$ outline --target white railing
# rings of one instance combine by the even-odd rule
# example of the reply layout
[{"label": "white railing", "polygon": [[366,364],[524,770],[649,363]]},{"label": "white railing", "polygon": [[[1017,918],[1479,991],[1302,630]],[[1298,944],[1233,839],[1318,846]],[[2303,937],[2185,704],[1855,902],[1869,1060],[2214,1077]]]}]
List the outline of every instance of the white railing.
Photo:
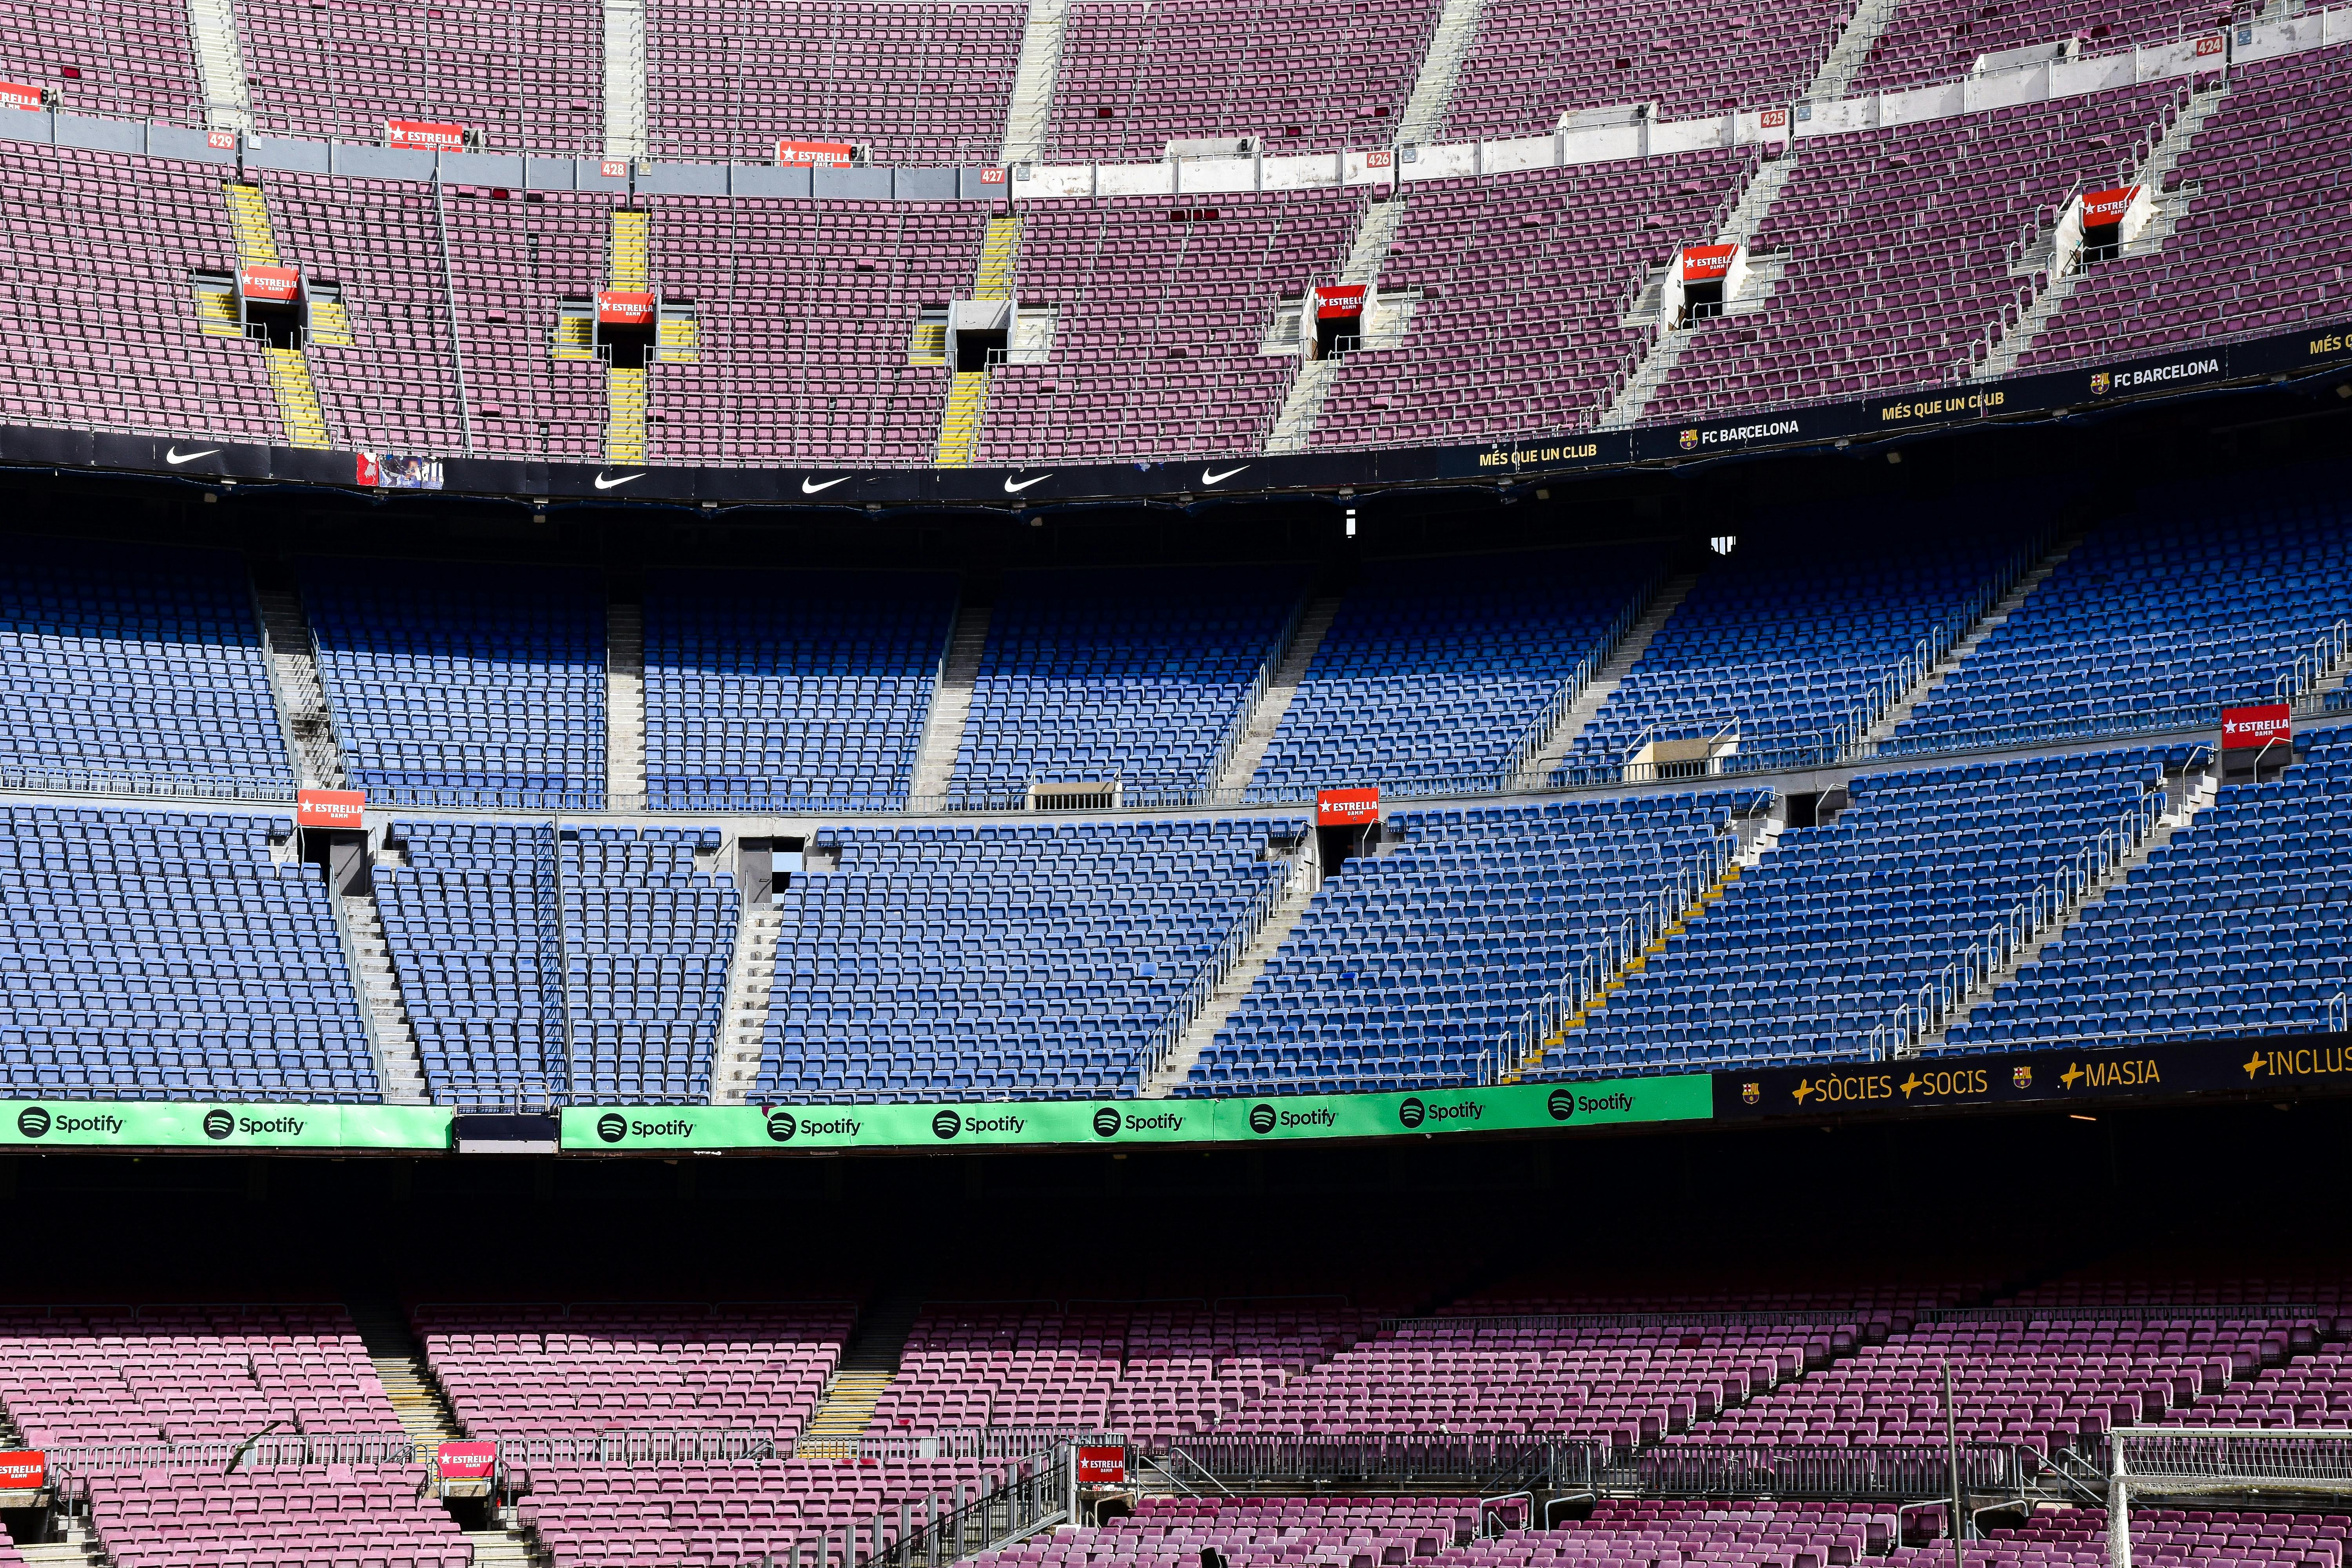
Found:
[{"label": "white railing", "polygon": [[1282,865],[1253,899],[1249,909],[1230,927],[1214,952],[1201,966],[1138,1054],[1134,1080],[1138,1092],[1147,1088],[1173,1054],[1187,1029],[1208,1008],[1217,990],[1294,889],[1296,878],[1307,879],[1297,889],[1310,899],[1321,883],[1321,868],[1318,836],[1310,826],[1297,855]]},{"label": "white railing", "polygon": [[1481,1080],[1491,1082],[1502,1070],[1522,1068],[1612,983],[1672,924],[1687,917],[1708,889],[1717,885],[1738,851],[1738,834],[1729,831],[1719,833],[1683,863],[1668,869],[1661,885],[1643,896],[1640,903],[1601,939],[1580,952],[1553,990],[1508,1027],[1493,1047],[1493,1063],[1481,1066]]},{"label": "white railing", "polygon": [[2352,619],[2339,619],[2301,653],[2297,655],[2289,672],[2279,677],[2275,688],[2275,700],[2292,704],[2304,702],[2322,682],[2337,673],[2352,657]]},{"label": "white railing", "polygon": [[2014,971],[2023,951],[2038,938],[2070,920],[2082,904],[2101,889],[2110,872],[2146,840],[2165,813],[2168,796],[2162,789],[2150,791],[2042,879],[2022,900],[1986,930],[1868,1034],[1867,1046],[1874,1059],[1888,1060],[1913,1054],[1919,1043],[1946,1028],[1954,1016],[1981,988]]},{"label": "white railing", "polygon": [[1303,587],[1266,655],[1256,670],[1223,739],[1215,757],[1202,782],[1205,790],[1217,791],[1227,767],[1245,741],[1257,708],[1297,636],[1313,593],[1312,586]]},{"label": "white railing", "polygon": [[1667,579],[1662,571],[1649,581],[1622,605],[1592,650],[1577,666],[1514,743],[1497,774],[1496,790],[1511,789],[1528,763],[1543,751],[1566,716],[1620,648],[1631,630],[1647,610]]},{"label": "white railing", "polygon": [[1908,652],[1887,668],[1864,700],[1853,705],[1835,731],[1834,755],[1842,761],[1856,760],[1870,754],[1862,748],[1870,730],[1927,677],[1938,661],[2028,574],[2049,547],[2044,537],[2039,534],[2006,558],[1999,568],[1981,580],[1964,605],[1934,626]]}]

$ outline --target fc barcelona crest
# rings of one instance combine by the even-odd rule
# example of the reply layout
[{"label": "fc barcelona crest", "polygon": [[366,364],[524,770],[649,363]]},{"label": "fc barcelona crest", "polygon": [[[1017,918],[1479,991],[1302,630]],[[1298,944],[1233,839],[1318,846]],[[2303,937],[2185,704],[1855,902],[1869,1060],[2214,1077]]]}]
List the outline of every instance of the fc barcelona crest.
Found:
[{"label": "fc barcelona crest", "polygon": [[2012,1066],[2012,1082],[2015,1089],[2025,1089],[2032,1088],[2032,1070],[2030,1065],[2021,1064]]}]

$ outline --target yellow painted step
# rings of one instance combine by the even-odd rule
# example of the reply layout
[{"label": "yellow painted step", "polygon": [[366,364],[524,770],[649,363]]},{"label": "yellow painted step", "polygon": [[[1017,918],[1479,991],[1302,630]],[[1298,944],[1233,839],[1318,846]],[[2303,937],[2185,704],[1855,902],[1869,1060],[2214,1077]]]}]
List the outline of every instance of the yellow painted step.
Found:
[{"label": "yellow painted step", "polygon": [[914,329],[908,351],[908,363],[912,365],[945,365],[947,327],[944,322],[919,322]]},{"label": "yellow painted step", "polygon": [[956,372],[952,378],[938,440],[935,461],[941,468],[970,468],[985,406],[987,378],[986,372]]},{"label": "yellow painted step", "polygon": [[229,216],[242,266],[282,266],[276,247],[268,211],[258,185],[231,182],[224,184]]},{"label": "yellow painted step", "polygon": [[605,461],[609,464],[641,465],[646,461],[646,439],[648,391],[645,370],[613,367],[607,370],[607,420],[604,447]]},{"label": "yellow painted step", "polygon": [[895,1380],[895,1374],[887,1372],[839,1373],[794,1446],[797,1453],[824,1458],[827,1444],[837,1444],[845,1456],[868,1427],[880,1398]]},{"label": "yellow painted step", "polygon": [[1667,923],[1654,939],[1601,984],[1597,994],[1585,1004],[1583,1010],[1569,1017],[1541,1046],[1529,1052],[1519,1067],[1522,1072],[1536,1070],[1552,1052],[1564,1047],[1569,1037],[1607,1008],[1611,997],[1623,989],[1628,977],[1644,971],[1651,957],[1662,955],[1673,938],[1684,933],[1691,923],[1704,917],[1711,905],[1722,898],[1729,884],[1738,879],[1740,867],[1730,863],[1675,920]]},{"label": "yellow painted step", "polygon": [[349,348],[355,345],[349,316],[341,301],[314,300],[310,304],[308,342],[313,346]]},{"label": "yellow painted step", "polygon": [[1016,215],[989,219],[975,281],[974,296],[975,300],[1010,300],[1020,237],[1020,220]]},{"label": "yellow painted step", "polygon": [[609,267],[610,287],[616,289],[644,289],[650,287],[649,214],[642,211],[618,210],[614,213]]},{"label": "yellow painted step", "polygon": [[558,316],[551,356],[558,360],[590,361],[595,358],[593,317],[584,314]]},{"label": "yellow painted step", "polygon": [[658,321],[656,330],[656,344],[662,363],[691,363],[698,361],[698,321],[691,316],[665,316]]},{"label": "yellow painted step", "polygon": [[323,413],[302,352],[267,346],[264,350],[288,444],[298,448],[323,448],[329,445]]},{"label": "yellow painted step", "polygon": [[234,292],[227,290],[198,288],[194,296],[200,331],[205,335],[228,338],[241,338],[245,333],[239,320]]}]

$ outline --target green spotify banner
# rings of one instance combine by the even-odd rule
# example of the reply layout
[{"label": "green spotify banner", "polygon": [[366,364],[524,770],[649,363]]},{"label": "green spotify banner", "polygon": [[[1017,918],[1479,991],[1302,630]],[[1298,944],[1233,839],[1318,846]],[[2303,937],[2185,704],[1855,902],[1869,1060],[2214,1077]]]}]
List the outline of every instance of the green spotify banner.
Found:
[{"label": "green spotify banner", "polygon": [[443,1151],[451,1145],[451,1113],[444,1108],[405,1106],[20,1100],[0,1102],[0,1149],[43,1147],[203,1150],[299,1148]]},{"label": "green spotify banner", "polygon": [[1704,1074],[1680,1077],[1381,1094],[1248,1099],[803,1106],[571,1108],[562,1113],[562,1147],[568,1151],[874,1149],[1228,1142],[1310,1139],[1355,1139],[1704,1120],[1713,1115],[1711,1079]]}]

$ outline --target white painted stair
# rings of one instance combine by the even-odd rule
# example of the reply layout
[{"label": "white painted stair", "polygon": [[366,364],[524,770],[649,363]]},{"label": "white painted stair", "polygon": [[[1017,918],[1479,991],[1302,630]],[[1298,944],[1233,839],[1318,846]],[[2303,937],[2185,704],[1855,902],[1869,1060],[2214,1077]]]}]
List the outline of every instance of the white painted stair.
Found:
[{"label": "white painted stair", "polygon": [[1543,747],[1526,763],[1514,781],[1514,789],[1533,790],[1547,787],[1552,772],[1563,762],[1571,747],[1647,650],[1654,637],[1698,581],[1697,573],[1685,573],[1665,580],[1582,693],[1568,710]]},{"label": "white painted stair", "polygon": [[1000,161],[1004,166],[1044,162],[1048,151],[1046,143],[1069,0],[1030,0],[1010,101]]},{"label": "white painted stair", "polygon": [[341,788],[348,779],[316,664],[310,633],[299,598],[292,590],[255,590],[278,698],[285,708],[286,728],[294,746],[301,786],[312,788]]},{"label": "white painted stair", "polygon": [[1268,919],[1219,982],[1207,1005],[1192,1019],[1158,1070],[1139,1089],[1139,1099],[1165,1099],[1185,1082],[1200,1056],[1263,973],[1265,966],[1300,920],[1321,883],[1321,865],[1315,837],[1310,832],[1293,865],[1289,880]]},{"label": "white painted stair", "polygon": [[1216,784],[1221,791],[1237,791],[1250,784],[1266,749],[1328,632],[1341,602],[1339,595],[1323,595],[1311,599],[1303,610],[1290,641],[1250,716],[1244,735]]},{"label": "white painted stair", "polygon": [[1945,1019],[1943,1028],[1921,1039],[1918,1049],[1944,1045],[1951,1030],[1966,1023],[1976,1009],[1996,997],[2000,988],[2030,967],[2047,945],[2063,936],[2082,921],[2085,912],[2101,902],[2107,892],[2123,884],[2130,871],[2146,863],[2156,849],[2167,845],[2200,813],[2213,805],[2219,791],[2219,779],[2210,772],[2192,780],[2179,798],[2158,819],[2147,836],[2117,860],[2063,921],[2053,922],[2019,948],[2005,966],[1988,977],[1970,991]]},{"label": "white painted stair", "polygon": [[2082,542],[2084,535],[2078,531],[2061,541],[2026,573],[1893,704],[1865,731],[1856,752],[1864,757],[1874,755],[1882,744],[1893,739],[1899,728],[1932,693],[1947,680],[1996,628],[2004,623]]},{"label": "white painted stair", "polygon": [[344,912],[360,964],[362,1001],[373,1016],[387,1079],[383,1088],[385,1100],[391,1104],[421,1105],[430,1101],[415,1029],[404,1005],[374,894],[370,890],[343,895]]},{"label": "white painted stair", "polygon": [[608,605],[606,719],[606,808],[629,810],[645,803],[646,792],[642,605],[614,601]]},{"label": "white painted stair", "polygon": [[743,1105],[756,1082],[763,1051],[764,1033],[770,1016],[778,941],[784,919],[783,911],[772,908],[748,907],[740,922],[730,964],[719,1039],[711,1074],[713,1105]]},{"label": "white painted stair", "polygon": [[188,0],[191,37],[205,100],[205,129],[251,133],[252,122],[249,89],[232,0]]},{"label": "white painted stair", "polygon": [[912,791],[918,801],[933,802],[948,794],[991,618],[988,606],[967,605],[960,608],[950,631],[947,653],[927,721]]}]

